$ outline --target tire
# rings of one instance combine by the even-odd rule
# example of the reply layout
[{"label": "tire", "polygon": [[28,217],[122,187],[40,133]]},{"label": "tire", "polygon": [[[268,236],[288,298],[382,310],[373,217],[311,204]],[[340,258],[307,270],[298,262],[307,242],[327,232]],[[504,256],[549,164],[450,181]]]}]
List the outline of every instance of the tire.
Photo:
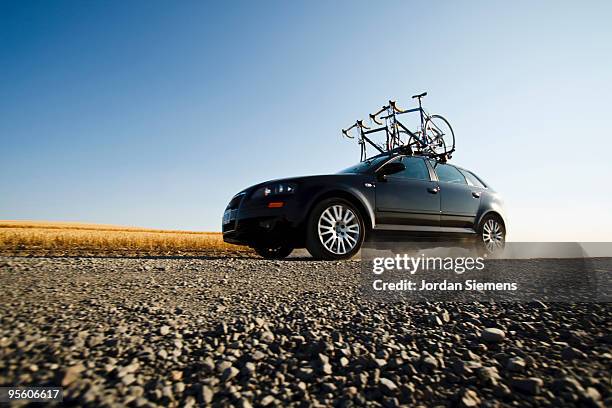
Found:
[{"label": "tire", "polygon": [[254,249],[256,253],[265,259],[274,260],[278,260],[283,259],[290,255],[294,248],[289,246],[284,246],[283,245],[276,247],[255,247]]},{"label": "tire", "polygon": [[486,215],[481,222],[478,229],[478,248],[481,253],[491,255],[500,253],[504,249],[505,245],[506,230],[504,225],[499,216],[492,214],[490,215]]},{"label": "tire", "polygon": [[354,256],[360,249],[365,237],[365,227],[362,215],[353,204],[346,200],[338,198],[330,198],[322,201],[316,205],[309,216],[306,234],[306,248],[315,259],[322,260],[335,260],[348,259]]}]

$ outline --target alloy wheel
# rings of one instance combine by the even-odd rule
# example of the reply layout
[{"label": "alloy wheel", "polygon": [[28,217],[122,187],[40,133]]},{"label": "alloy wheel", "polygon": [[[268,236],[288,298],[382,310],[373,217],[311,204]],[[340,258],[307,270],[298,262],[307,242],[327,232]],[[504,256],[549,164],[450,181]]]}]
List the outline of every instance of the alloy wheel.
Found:
[{"label": "alloy wheel", "polygon": [[482,238],[484,243],[487,250],[491,253],[495,252],[500,249],[504,247],[504,235],[503,228],[497,220],[493,219],[489,219],[484,223],[482,230]]},{"label": "alloy wheel", "polygon": [[358,218],[352,209],[340,204],[334,204],[323,211],[319,217],[317,230],[320,241],[327,250],[338,255],[343,255],[353,250],[359,241],[361,232]]}]

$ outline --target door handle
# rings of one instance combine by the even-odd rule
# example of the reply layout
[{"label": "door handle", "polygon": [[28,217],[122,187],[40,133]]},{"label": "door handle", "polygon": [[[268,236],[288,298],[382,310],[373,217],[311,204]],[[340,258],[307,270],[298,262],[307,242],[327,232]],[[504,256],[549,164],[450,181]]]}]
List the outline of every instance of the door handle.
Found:
[{"label": "door handle", "polygon": [[472,192],[472,196],[475,198],[480,198],[481,193],[479,192]]},{"label": "door handle", "polygon": [[434,187],[431,187],[427,189],[428,192],[432,194],[436,194],[440,191],[440,187],[438,186]]}]

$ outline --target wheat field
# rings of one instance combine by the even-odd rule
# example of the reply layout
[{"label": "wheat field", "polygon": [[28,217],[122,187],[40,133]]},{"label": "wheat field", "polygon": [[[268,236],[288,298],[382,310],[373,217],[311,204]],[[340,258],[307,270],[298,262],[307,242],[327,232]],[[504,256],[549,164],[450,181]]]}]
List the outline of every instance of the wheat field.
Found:
[{"label": "wheat field", "polygon": [[172,256],[181,255],[237,255],[251,253],[248,248],[227,244],[223,240],[220,232],[199,232],[150,229],[110,225],[69,222],[13,221],[0,221],[0,254],[29,255],[87,255],[96,254],[111,255],[115,254]]}]

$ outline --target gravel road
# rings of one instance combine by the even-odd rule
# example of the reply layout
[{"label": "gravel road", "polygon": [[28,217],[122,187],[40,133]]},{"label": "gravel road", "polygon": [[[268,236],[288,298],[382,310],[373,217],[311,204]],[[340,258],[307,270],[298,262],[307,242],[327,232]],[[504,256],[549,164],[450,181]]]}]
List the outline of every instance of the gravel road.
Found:
[{"label": "gravel road", "polygon": [[608,304],[559,304],[407,303],[377,302],[363,298],[359,291],[359,261],[315,262],[304,259],[273,261],[245,258],[190,259],[96,258],[34,258],[0,257],[0,385],[65,386],[65,401],[80,405],[113,406],[195,405],[236,406],[401,406],[530,406],[553,405],[612,406],[611,382],[612,306]]}]

